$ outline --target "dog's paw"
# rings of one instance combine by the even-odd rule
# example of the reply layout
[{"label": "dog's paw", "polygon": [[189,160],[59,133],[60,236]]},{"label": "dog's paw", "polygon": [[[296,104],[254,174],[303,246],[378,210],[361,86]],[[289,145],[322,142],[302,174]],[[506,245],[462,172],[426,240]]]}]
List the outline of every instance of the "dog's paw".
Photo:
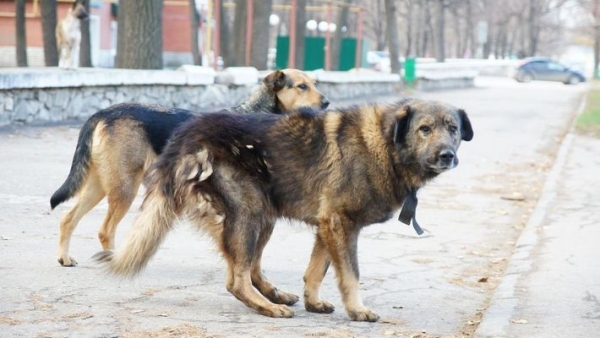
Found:
[{"label": "dog's paw", "polygon": [[284,304],[289,306],[293,305],[298,302],[299,298],[297,295],[290,293],[285,292],[277,289],[274,289],[267,297],[270,301],[276,304]]},{"label": "dog's paw", "polygon": [[332,304],[326,301],[320,301],[313,303],[305,303],[305,309],[310,312],[319,313],[330,313],[334,312],[335,308]]},{"label": "dog's paw", "polygon": [[380,317],[376,313],[371,310],[367,308],[363,308],[359,310],[356,310],[348,311],[349,318],[353,321],[363,321],[374,322],[378,321]]},{"label": "dog's paw", "polygon": [[285,305],[273,305],[272,307],[266,308],[261,310],[260,313],[263,315],[275,318],[290,318],[294,316],[294,312]]},{"label": "dog's paw", "polygon": [[58,258],[58,262],[64,267],[73,267],[77,265],[78,264],[76,260],[73,258],[69,256],[65,256],[67,257],[60,257]]}]

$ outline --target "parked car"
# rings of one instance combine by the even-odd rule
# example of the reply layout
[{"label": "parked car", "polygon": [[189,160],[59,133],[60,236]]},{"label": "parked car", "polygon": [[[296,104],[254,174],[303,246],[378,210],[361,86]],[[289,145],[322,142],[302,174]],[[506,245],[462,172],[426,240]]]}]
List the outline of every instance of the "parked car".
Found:
[{"label": "parked car", "polygon": [[515,79],[520,82],[529,82],[533,80],[552,81],[562,82],[566,84],[575,84],[586,81],[586,77],[579,71],[570,68],[558,62],[548,58],[536,58],[538,57],[525,59],[523,63],[518,67],[515,73]]}]

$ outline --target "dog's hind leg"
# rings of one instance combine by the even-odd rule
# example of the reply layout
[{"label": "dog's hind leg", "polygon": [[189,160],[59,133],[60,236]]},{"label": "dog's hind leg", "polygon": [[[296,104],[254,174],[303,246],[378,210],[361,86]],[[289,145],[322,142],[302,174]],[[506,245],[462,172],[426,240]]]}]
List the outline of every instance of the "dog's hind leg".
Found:
[{"label": "dog's hind leg", "polygon": [[299,296],[279,290],[272,284],[268,280],[262,273],[261,264],[261,260],[265,245],[269,240],[275,224],[271,224],[262,229],[256,245],[256,250],[252,262],[252,266],[251,277],[252,283],[261,293],[263,295],[272,302],[278,304],[293,305],[299,300]]},{"label": "dog's hind leg", "polygon": [[238,217],[225,217],[225,223],[229,219],[234,220],[235,224],[226,224],[225,227],[220,247],[228,263],[228,270],[226,284],[227,290],[247,306],[265,316],[281,318],[282,317],[288,318],[293,316],[293,312],[286,305],[274,304],[268,300],[253,287],[252,282],[252,264],[255,258],[257,244],[259,236],[257,226],[259,223],[241,215],[235,215]]},{"label": "dog's hind leg", "polygon": [[328,302],[320,299],[319,292],[320,286],[330,264],[330,257],[327,248],[319,236],[317,234],[311,256],[310,262],[304,276],[305,287],[304,290],[304,301],[306,310],[310,312],[323,313],[330,313],[334,311],[334,306]]},{"label": "dog's hind leg", "polygon": [[77,200],[75,204],[61,220],[58,258],[58,262],[63,266],[74,266],[78,264],[73,258],[69,256],[69,252],[70,240],[73,232],[82,217],[90,211],[95,206],[100,202],[105,195],[105,193],[101,186],[96,173],[93,169],[90,169],[89,175],[84,183]]},{"label": "dog's hind leg", "polygon": [[129,180],[114,179],[107,194],[108,206],[108,211],[101,227],[98,233],[98,238],[104,250],[110,250],[114,249],[115,234],[118,225],[128,211],[132,203],[135,198],[143,177],[141,171],[136,178],[132,178]]},{"label": "dog's hind leg", "polygon": [[330,216],[322,220],[318,230],[318,235],[323,240],[335,269],[339,290],[342,296],[345,308],[351,320],[358,321],[366,321],[373,322],[378,320],[379,316],[371,310],[363,305],[362,301],[359,294],[359,272],[357,254],[357,243],[359,232],[355,224],[348,220],[337,214],[331,214]]}]

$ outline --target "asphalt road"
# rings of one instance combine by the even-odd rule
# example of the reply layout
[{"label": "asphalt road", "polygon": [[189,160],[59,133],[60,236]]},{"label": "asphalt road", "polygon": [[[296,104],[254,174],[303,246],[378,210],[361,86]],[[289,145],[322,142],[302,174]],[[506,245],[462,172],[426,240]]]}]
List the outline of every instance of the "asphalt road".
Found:
[{"label": "asphalt road", "polygon": [[[382,316],[379,323],[351,323],[343,309],[331,270],[325,278],[321,296],[336,305],[336,313],[324,315],[305,312],[302,302],[293,307],[296,317],[289,319],[273,319],[260,316],[245,307],[224,289],[225,265],[210,241],[182,222],[170,236],[144,272],[134,280],[118,280],[103,274],[89,258],[100,249],[96,233],[107,209],[104,201],[81,221],[72,240],[72,255],[80,262],[76,268],[63,268],[56,261],[59,219],[73,202],[66,203],[50,213],[49,198],[67,176],[80,126],[23,127],[7,128],[0,132],[0,246],[3,259],[0,263],[0,335],[14,337],[351,337],[391,336],[410,337],[452,337],[471,336],[478,325],[502,276],[517,240],[528,221],[563,138],[570,125],[587,85],[567,86],[555,83],[520,84],[508,79],[480,78],[476,88],[430,93],[409,93],[424,98],[445,101],[467,110],[475,132],[473,142],[464,142],[458,153],[460,165],[420,191],[419,220],[427,233],[419,238],[412,228],[393,220],[366,228],[359,242],[362,294],[365,304]],[[266,274],[279,288],[302,295],[302,275],[308,262],[313,239],[313,230],[299,223],[279,222],[265,251],[263,267]],[[117,232],[117,247],[128,230],[139,205],[139,197]],[[373,100],[394,100],[388,97]]]}]

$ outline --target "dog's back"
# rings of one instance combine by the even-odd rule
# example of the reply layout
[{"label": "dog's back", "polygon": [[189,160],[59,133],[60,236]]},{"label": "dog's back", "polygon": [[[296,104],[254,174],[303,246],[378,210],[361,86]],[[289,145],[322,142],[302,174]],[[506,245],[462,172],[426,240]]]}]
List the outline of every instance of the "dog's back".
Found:
[{"label": "dog's back", "polygon": [[[169,108],[157,105],[149,105],[134,103],[121,103],[100,111],[96,114],[103,122],[108,130],[112,130],[117,124],[122,124],[124,121],[129,120],[143,130],[143,136],[150,145],[156,154],[160,154],[175,129],[194,116],[189,110],[174,108]],[[133,133],[132,137],[139,137]]]}]

